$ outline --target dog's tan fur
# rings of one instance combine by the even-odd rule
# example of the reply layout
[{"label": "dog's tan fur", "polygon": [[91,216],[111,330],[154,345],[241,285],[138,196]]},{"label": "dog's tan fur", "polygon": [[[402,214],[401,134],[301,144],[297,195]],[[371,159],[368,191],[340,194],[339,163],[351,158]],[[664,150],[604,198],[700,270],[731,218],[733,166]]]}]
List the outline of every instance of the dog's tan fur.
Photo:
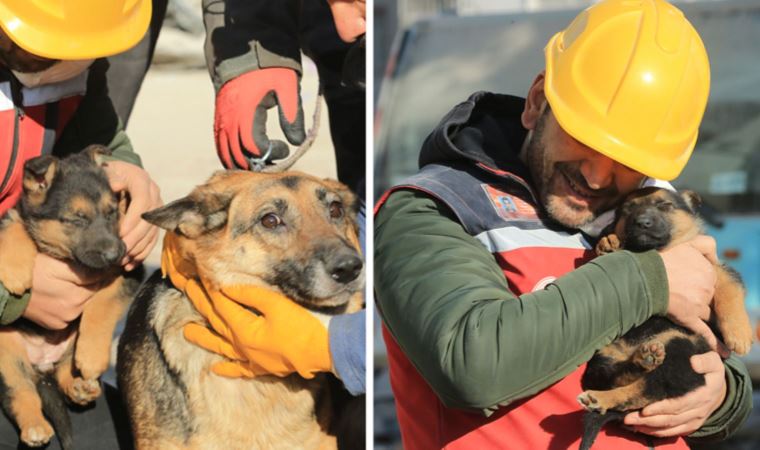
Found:
[{"label": "dog's tan fur", "polygon": [[[190,322],[205,322],[183,294],[173,288],[148,294],[149,300],[140,295],[130,314],[127,329],[120,345],[119,360],[120,383],[126,397],[137,448],[141,450],[154,449],[332,449],[337,448],[335,437],[330,434],[331,412],[325,374],[306,380],[296,374],[283,378],[263,376],[252,379],[231,379],[218,376],[210,371],[211,366],[224,358],[187,342],[183,335],[183,327]],[[236,284],[265,286],[276,291],[281,288],[271,283],[274,267],[282,260],[301,260],[312,257],[314,246],[332,242],[345,243],[358,250],[354,218],[348,214],[344,220],[329,220],[324,203],[342,201],[347,211],[355,199],[344,186],[301,174],[264,175],[247,172],[224,172],[216,175],[185,198],[174,203],[189,201],[197,206],[178,212],[174,218],[148,219],[177,233],[180,253],[197,271],[190,274],[214,288]],[[302,303],[306,306],[336,313],[356,311],[361,308],[361,289],[354,287],[316,301]],[[281,233],[262,232],[260,227],[261,213],[278,206],[287,205],[281,212],[290,229]],[[151,346],[152,339],[138,341],[144,330],[132,333],[142,318],[155,335],[157,346]],[[155,398],[156,384],[171,383],[164,398]],[[167,419],[164,407],[173,403],[175,418]],[[140,311],[142,301],[150,302],[149,312]],[[170,383],[166,375],[167,370],[174,374]],[[322,203],[319,192],[324,192]]]}]

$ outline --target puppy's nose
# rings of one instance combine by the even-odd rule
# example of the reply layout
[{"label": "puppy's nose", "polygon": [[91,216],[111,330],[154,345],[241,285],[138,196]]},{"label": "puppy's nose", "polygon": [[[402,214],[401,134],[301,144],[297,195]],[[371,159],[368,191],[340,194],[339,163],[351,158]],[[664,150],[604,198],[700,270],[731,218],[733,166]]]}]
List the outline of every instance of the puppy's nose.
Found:
[{"label": "puppy's nose", "polygon": [[652,226],[654,222],[653,218],[649,215],[645,214],[638,217],[637,217],[635,222],[638,227],[643,229],[647,229],[651,227]]},{"label": "puppy's nose", "polygon": [[336,259],[334,264],[327,268],[331,278],[340,283],[348,283],[356,279],[359,275],[363,266],[361,259],[354,255],[345,255]]}]

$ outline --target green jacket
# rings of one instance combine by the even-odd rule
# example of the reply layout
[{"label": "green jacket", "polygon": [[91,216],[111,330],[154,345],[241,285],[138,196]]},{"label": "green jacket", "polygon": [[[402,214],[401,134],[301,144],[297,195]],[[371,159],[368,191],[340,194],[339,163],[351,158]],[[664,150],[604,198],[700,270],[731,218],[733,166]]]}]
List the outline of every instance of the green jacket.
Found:
[{"label": "green jacket", "polygon": [[[139,155],[134,152],[130,141],[108,95],[105,74],[109,67],[107,59],[99,59],[90,67],[87,82],[87,89],[76,111],[57,138],[53,147],[52,153],[60,158],[69,154],[80,151],[90,144],[99,144],[107,146],[112,152],[112,159],[128,162],[143,167]],[[29,301],[29,292],[20,297],[12,295],[0,283],[0,325],[6,325],[13,322],[21,316]]]}]

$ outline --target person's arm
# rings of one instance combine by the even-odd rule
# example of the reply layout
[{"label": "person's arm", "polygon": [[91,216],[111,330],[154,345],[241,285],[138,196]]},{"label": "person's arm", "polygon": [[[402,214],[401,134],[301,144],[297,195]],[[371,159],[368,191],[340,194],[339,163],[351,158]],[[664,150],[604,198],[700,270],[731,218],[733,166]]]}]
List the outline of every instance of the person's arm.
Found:
[{"label": "person's arm", "polygon": [[330,319],[328,331],[330,353],[332,358],[333,371],[343,383],[347,390],[354,396],[365,393],[366,351],[364,344],[366,335],[365,322],[365,309],[355,313],[335,316]]},{"label": "person's arm", "polygon": [[245,73],[259,69],[275,67],[289,68],[294,70],[300,75],[302,71],[300,60],[300,46],[298,40],[298,2],[291,0],[203,0],[202,5],[206,37],[204,48],[207,65],[214,86],[217,91],[227,82]]},{"label": "person's arm", "polygon": [[413,364],[445,404],[450,407],[488,410],[534,394],[566,376],[591,357],[595,351],[654,314],[665,314],[668,290],[662,260],[656,252],[636,254],[623,251],[601,257],[562,277],[543,290],[518,297],[510,292],[503,274],[490,253],[461,227],[448,209],[425,195],[417,192],[400,191],[392,194],[377,216],[375,231],[375,289],[379,310],[389,331]]},{"label": "person's arm", "polygon": [[7,325],[18,319],[23,313],[29,303],[30,293],[28,292],[21,296],[12,295],[0,282],[0,325]]}]

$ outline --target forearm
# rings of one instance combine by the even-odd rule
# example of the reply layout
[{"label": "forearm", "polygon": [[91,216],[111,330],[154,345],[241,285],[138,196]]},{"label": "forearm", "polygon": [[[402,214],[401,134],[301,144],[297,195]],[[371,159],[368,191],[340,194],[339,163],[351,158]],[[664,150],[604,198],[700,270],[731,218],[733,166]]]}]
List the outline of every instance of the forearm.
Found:
[{"label": "forearm", "polygon": [[334,368],[347,390],[353,395],[358,395],[365,392],[365,338],[366,334],[365,323],[365,311],[363,310],[355,313],[331,317],[329,328],[329,346]]},{"label": "forearm", "polygon": [[750,376],[741,360],[734,355],[725,361],[727,392],[723,404],[712,414],[699,430],[690,435],[688,439],[690,443],[705,443],[723,440],[735,433],[745,422],[751,413],[753,401],[752,396],[752,385]]},{"label": "forearm", "polygon": [[653,253],[637,255],[621,252],[598,259],[559,279],[544,290],[518,297],[510,293],[503,274],[488,251],[456,223],[448,210],[420,194],[400,191],[392,196],[378,215],[376,224],[375,267],[375,287],[379,309],[389,330],[414,365],[447,406],[482,409],[493,408],[533,394],[564,377],[590,358],[594,351],[652,315],[665,312],[667,292],[649,289],[652,284],[664,284],[664,270],[659,256]]},{"label": "forearm", "polygon": [[279,0],[275,2],[268,0],[203,0],[203,13],[206,36],[204,48],[208,69],[216,90],[229,80],[249,71],[269,67],[281,67],[292,68],[301,74],[300,55],[300,48],[298,40],[298,2],[291,0]]}]

